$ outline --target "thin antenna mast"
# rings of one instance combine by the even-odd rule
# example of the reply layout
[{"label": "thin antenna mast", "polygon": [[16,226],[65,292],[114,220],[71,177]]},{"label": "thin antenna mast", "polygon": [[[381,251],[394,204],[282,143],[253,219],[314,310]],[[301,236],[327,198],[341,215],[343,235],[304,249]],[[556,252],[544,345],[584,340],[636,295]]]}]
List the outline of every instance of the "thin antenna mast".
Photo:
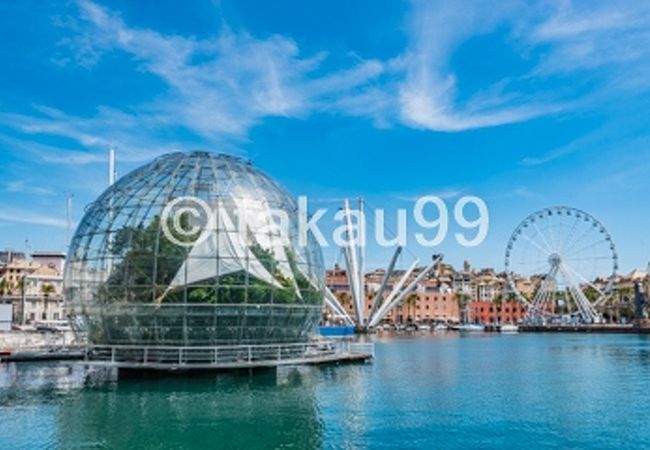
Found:
[{"label": "thin antenna mast", "polygon": [[66,201],[66,208],[67,230],[67,244],[68,249],[71,243],[72,233],[72,202],[73,194],[68,194]]},{"label": "thin antenna mast", "polygon": [[[115,158],[116,150],[115,146],[110,146],[108,152],[108,182],[109,188],[115,183],[116,175],[116,169]],[[112,197],[109,200],[109,226],[108,237],[107,235],[109,246],[113,247],[112,246],[113,242],[113,236],[111,230],[113,223],[113,212],[112,208],[113,206]],[[110,276],[112,269],[112,259],[107,260],[107,275]]]},{"label": "thin antenna mast", "polygon": [[108,182],[109,187],[113,185],[115,181],[116,177],[116,172],[115,157],[116,147],[112,145],[109,149],[109,153]]}]

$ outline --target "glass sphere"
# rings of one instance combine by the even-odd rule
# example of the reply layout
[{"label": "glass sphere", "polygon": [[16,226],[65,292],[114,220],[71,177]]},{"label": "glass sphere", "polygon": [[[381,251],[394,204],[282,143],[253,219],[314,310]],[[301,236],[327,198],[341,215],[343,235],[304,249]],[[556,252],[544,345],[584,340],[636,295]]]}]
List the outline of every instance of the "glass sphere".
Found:
[{"label": "glass sphere", "polygon": [[88,207],[71,243],[65,278],[66,304],[76,330],[84,332],[90,344],[110,344],[200,346],[305,342],[315,329],[322,313],[324,270],[320,246],[309,232],[302,240],[298,230],[298,208],[294,199],[278,184],[244,160],[227,155],[203,152],[166,154],[124,176]]}]

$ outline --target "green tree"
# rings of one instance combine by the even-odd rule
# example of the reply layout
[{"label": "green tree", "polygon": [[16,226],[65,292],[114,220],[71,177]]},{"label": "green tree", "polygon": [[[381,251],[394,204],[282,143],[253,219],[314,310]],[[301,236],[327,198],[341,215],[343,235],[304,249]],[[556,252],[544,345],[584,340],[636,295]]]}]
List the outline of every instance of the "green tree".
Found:
[{"label": "green tree", "polygon": [[415,306],[418,300],[418,294],[414,292],[408,295],[404,301],[406,306],[407,306],[407,321],[410,320],[414,320],[414,316]]},{"label": "green tree", "polygon": [[[190,251],[192,245],[182,246],[168,240],[162,230],[160,219],[157,215],[147,226],[125,226],[114,234],[110,251],[117,263],[114,267],[100,294],[103,301],[111,303],[120,301],[141,302],[177,303],[184,302],[187,294],[187,301],[191,303],[295,303],[318,304],[322,301],[322,291],[301,272],[292,249],[285,248],[293,279],[288,278],[278,270],[278,263],[274,258],[272,251],[263,248],[249,236],[249,248],[251,252],[277,281],[280,287],[269,286],[268,283],[251,276],[244,270],[201,281],[199,285],[192,285],[169,289],[171,283]],[[179,241],[190,244],[198,239],[199,232],[192,236],[175,236]],[[181,227],[187,228],[189,218],[181,216]]]},{"label": "green tree", "polygon": [[10,285],[8,281],[4,278],[0,278],[0,296],[2,296],[6,295],[10,293]]},{"label": "green tree", "polygon": [[49,283],[46,283],[41,286],[41,292],[42,292],[44,296],[48,297],[50,294],[54,294],[56,290],[54,286],[53,285]]},{"label": "green tree", "polygon": [[599,299],[601,295],[599,291],[593,287],[592,286],[588,286],[583,289],[583,292],[587,299],[592,303]]}]

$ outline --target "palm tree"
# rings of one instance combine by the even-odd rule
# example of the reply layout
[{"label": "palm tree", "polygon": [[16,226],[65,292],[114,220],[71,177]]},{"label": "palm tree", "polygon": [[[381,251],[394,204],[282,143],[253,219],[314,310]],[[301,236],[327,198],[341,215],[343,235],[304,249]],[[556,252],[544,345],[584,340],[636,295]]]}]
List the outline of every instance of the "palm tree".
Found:
[{"label": "palm tree", "polygon": [[412,322],[414,318],[414,314],[411,314],[413,307],[413,311],[418,299],[418,297],[417,293],[410,293],[405,300],[405,303],[407,307],[407,322],[410,318]]},{"label": "palm tree", "polygon": [[335,295],[343,307],[347,309],[352,306],[352,299],[350,293],[346,291],[340,291],[335,293]]},{"label": "palm tree", "polygon": [[3,296],[9,294],[10,290],[10,286],[8,282],[5,278],[1,278],[0,281],[0,296]]},{"label": "palm tree", "polygon": [[617,289],[619,301],[628,301],[632,300],[634,293],[634,292],[632,287],[625,287]]},{"label": "palm tree", "polygon": [[463,321],[463,314],[467,314],[466,320],[469,321],[469,304],[471,300],[470,296],[464,293],[456,292],[455,294],[455,298],[458,304],[461,315],[461,321]]},{"label": "palm tree", "polygon": [[55,293],[56,289],[55,288],[52,284],[47,283],[42,285],[41,290],[45,297],[47,297],[51,294]]}]

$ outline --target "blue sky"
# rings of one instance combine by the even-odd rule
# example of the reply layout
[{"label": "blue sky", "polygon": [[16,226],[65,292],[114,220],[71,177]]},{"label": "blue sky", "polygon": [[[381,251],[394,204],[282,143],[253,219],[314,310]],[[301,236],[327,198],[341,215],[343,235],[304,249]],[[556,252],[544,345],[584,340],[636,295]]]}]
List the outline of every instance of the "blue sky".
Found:
[{"label": "blue sky", "polygon": [[[23,249],[27,238],[32,249],[66,250],[65,196],[74,193],[74,219],[80,220],[84,208],[106,187],[106,150],[116,144],[121,175],[162,153],[178,150],[207,149],[243,155],[284,184],[292,193],[308,195],[316,207],[337,208],[343,198],[363,195],[373,207],[409,207],[418,195],[437,194],[448,200],[450,210],[458,197],[468,194],[483,197],[491,212],[491,228],[484,245],[472,249],[460,248],[450,236],[440,249],[454,265],[469,257],[476,265],[503,268],[504,246],[511,232],[528,213],[550,205],[568,205],[589,211],[608,227],[618,247],[622,271],[645,266],[650,259],[649,212],[650,139],[648,121],[650,106],[650,5],[645,2],[432,2],[313,2],[195,1],[180,7],[176,2],[138,1],[44,3],[43,1],[0,2],[0,246]],[[370,249],[369,266],[383,265],[389,252]],[[431,251],[409,243],[410,254],[427,258]],[[334,249],[325,249],[328,263],[338,260]]]}]

